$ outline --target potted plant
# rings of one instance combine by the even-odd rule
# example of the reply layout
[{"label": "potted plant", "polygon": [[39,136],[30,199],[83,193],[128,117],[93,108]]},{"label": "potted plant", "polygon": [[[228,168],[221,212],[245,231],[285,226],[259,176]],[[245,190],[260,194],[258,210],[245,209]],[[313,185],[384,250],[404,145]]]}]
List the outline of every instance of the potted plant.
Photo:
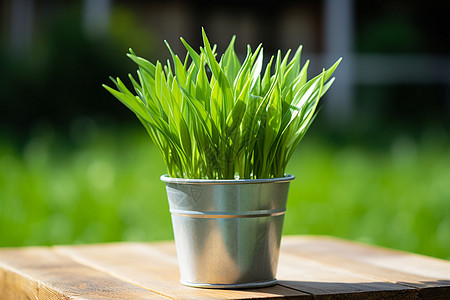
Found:
[{"label": "potted plant", "polygon": [[160,177],[166,184],[182,283],[190,286],[218,288],[232,288],[266,286],[274,284],[280,243],[289,185],[294,176],[285,174],[286,165],[314,119],[319,100],[335,80],[331,76],[341,59],[328,69],[308,81],[307,77],[308,61],[301,67],[300,63],[301,45],[289,60],[290,50],[282,57],[280,50],[263,69],[263,49],[260,44],[254,51],[248,45],[246,59],[241,64],[234,50],[234,36],[222,56],[218,56],[202,28],[203,46],[197,52],[181,37],[187,52],[183,62],[166,43],[172,57],[172,66],[169,60],[164,67],[159,61],[154,64],[135,54],[131,49],[128,55],[138,66],[137,79],[129,75],[135,94],[130,91],[119,78],[112,79],[117,89],[102,85],[114,96],[135,113],[160,151],[167,167],[168,174]]}]

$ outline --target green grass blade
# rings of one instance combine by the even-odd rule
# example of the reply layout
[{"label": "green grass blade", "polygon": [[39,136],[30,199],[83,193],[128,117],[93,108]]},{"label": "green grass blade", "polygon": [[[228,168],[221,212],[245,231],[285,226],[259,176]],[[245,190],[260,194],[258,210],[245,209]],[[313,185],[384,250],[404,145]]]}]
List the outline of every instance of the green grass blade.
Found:
[{"label": "green grass blade", "polygon": [[234,47],[236,36],[234,35],[231,40],[222,58],[221,62],[222,62],[225,73],[230,83],[234,82],[235,79],[241,67],[241,65],[235,51]]},{"label": "green grass blade", "polygon": [[260,79],[260,75],[262,70],[263,58],[263,50],[261,46],[261,44],[257,49],[255,53],[259,51],[259,55],[254,59],[252,59],[252,69],[249,75],[251,82],[250,90],[254,90],[255,86],[259,83]]},{"label": "green grass blade", "polygon": [[223,110],[228,113],[231,108],[234,99],[233,92],[228,81],[228,79],[223,71],[220,67],[215,58],[209,42],[204,29],[202,29],[203,40],[205,47],[207,62],[209,66],[214,77],[215,77],[224,96],[223,99]]},{"label": "green grass blade", "polygon": [[202,27],[203,45],[196,52],[182,37],[180,39],[187,51],[183,61],[172,50],[168,42],[164,41],[172,58],[164,66],[158,61],[154,64],[136,55],[131,48],[127,56],[138,65],[138,81],[130,74],[129,79],[133,87],[130,91],[119,78],[113,79],[116,89],[103,85],[107,90],[127,107],[134,112],[163,156],[170,176],[193,178],[213,178],[218,179],[233,178],[237,172],[241,178],[267,178],[275,176],[283,176],[286,165],[294,150],[309,128],[317,113],[319,100],[329,89],[335,80],[331,77],[341,59],[319,75],[308,81],[307,76],[309,59],[302,68],[300,64],[302,46],[299,46],[290,60],[291,49],[283,55],[280,50],[270,60],[263,73],[263,49],[260,43],[253,53],[249,44],[247,48],[247,54],[243,63],[239,61],[234,48],[236,37],[232,37],[224,53],[218,62],[217,45],[211,45]]},{"label": "green grass blade", "polygon": [[261,92],[262,94],[266,94],[270,88],[271,68],[274,58],[274,56],[272,56],[269,62],[266,67],[266,69],[264,75],[262,79],[261,86]]},{"label": "green grass blade", "polygon": [[175,75],[179,80],[179,82],[186,83],[187,76],[186,71],[186,69],[182,62],[180,61],[179,57],[175,54],[174,53],[170,47],[169,43],[165,40],[164,41],[172,57],[173,62],[175,67]]},{"label": "green grass blade", "polygon": [[[139,66],[147,72],[148,72],[148,74],[154,78],[156,69],[156,66],[152,64],[152,63],[145,59],[140,57],[138,57],[132,52],[131,54],[127,54],[127,56],[131,59]],[[132,51],[131,48],[130,51]]]},{"label": "green grass blade", "polygon": [[197,75],[196,82],[196,93],[195,95],[198,100],[205,106],[206,111],[209,111],[210,109],[211,88],[209,84],[207,75],[205,69],[204,64],[205,66],[205,59],[203,55],[201,55],[200,64],[201,66]]},{"label": "green grass blade", "polygon": [[197,69],[201,68],[200,61],[200,55],[184,40],[181,36],[180,39],[183,44],[187,50],[193,62],[197,68]]}]

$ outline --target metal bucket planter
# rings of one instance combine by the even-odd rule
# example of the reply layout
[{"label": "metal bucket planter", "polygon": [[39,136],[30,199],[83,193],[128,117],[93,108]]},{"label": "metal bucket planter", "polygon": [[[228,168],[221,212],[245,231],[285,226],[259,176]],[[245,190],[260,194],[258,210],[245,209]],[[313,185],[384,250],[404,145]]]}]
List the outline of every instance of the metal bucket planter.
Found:
[{"label": "metal bucket planter", "polygon": [[189,286],[209,288],[247,288],[267,286],[276,284],[276,275],[282,230],[290,181],[295,177],[291,175],[281,178],[241,180],[212,180],[171,178],[164,174],[161,179],[166,185],[181,276],[181,283]]}]

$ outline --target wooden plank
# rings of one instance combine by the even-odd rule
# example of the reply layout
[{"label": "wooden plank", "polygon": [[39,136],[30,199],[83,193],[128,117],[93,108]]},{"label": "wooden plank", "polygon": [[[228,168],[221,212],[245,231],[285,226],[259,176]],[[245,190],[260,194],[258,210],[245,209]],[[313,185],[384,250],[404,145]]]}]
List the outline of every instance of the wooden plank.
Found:
[{"label": "wooden plank", "polygon": [[349,271],[342,268],[336,268],[332,266],[320,263],[320,258],[313,260],[293,254],[282,252],[280,259],[277,276],[281,285],[309,293],[313,294],[317,299],[328,298],[332,296],[339,296],[348,299],[376,299],[394,297],[398,297],[402,299],[415,299],[417,294],[415,289],[366,276]]},{"label": "wooden plank", "polygon": [[436,296],[450,299],[450,262],[443,260],[405,252],[368,245],[360,243],[347,241],[340,239],[328,237],[321,237],[306,236],[302,237],[283,237],[282,248],[283,253],[318,261],[324,264],[354,272],[378,280],[383,280],[407,286],[413,287],[417,289],[418,297],[432,297]]},{"label": "wooden plank", "polygon": [[450,262],[448,261],[405,252],[389,249],[328,237],[312,237],[287,237],[283,239],[282,251],[288,253],[293,253],[313,259],[318,259],[322,262],[345,268],[345,269],[372,275],[382,279],[411,286],[420,288],[425,287],[437,287],[450,285]]},{"label": "wooden plank", "polygon": [[178,282],[179,275],[174,242],[152,243],[117,243],[113,244],[24,248],[14,249],[0,249],[0,299],[137,299],[174,298],[191,299],[195,298],[226,299],[281,298],[289,297],[301,299],[371,299],[388,298],[411,299],[419,298],[440,299],[450,298],[450,262],[402,252],[326,237],[299,236],[301,237],[283,237],[278,276],[281,284],[266,288],[243,290],[214,290],[185,287]]},{"label": "wooden plank", "polygon": [[274,298],[295,297],[299,299],[311,299],[312,295],[278,285],[265,288],[241,290],[225,290],[193,288],[184,286],[179,283],[179,273],[176,255],[175,246],[173,242],[157,243],[148,244],[140,243],[122,243],[99,245],[67,246],[60,246],[56,248],[59,253],[66,255],[79,262],[88,266],[107,273],[171,298],[194,299],[202,298],[215,299],[241,299]]},{"label": "wooden plank", "polygon": [[119,299],[161,299],[161,296],[152,292],[76,262],[65,256],[59,255],[47,247],[13,248],[0,249],[0,299]]}]

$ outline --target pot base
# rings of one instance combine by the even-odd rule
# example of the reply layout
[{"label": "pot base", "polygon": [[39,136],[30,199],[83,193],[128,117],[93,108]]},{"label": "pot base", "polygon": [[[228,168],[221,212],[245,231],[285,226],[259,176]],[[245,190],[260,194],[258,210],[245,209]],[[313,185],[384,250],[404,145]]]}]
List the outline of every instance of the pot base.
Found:
[{"label": "pot base", "polygon": [[195,283],[180,281],[182,284],[187,286],[199,288],[221,289],[245,289],[254,288],[265,287],[277,284],[277,280],[273,278],[273,280],[254,282],[245,283],[239,284],[215,284],[199,283]]}]

